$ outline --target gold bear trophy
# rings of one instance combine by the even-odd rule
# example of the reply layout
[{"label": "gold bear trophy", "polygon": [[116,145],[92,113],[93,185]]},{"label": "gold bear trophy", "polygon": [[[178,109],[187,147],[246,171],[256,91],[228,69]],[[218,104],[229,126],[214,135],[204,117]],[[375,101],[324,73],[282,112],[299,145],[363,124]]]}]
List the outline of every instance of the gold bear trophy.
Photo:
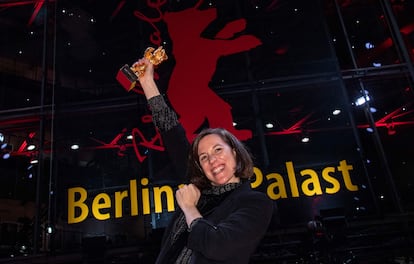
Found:
[{"label": "gold bear trophy", "polygon": [[[139,77],[144,74],[146,69],[145,65],[133,65],[133,67],[128,67],[130,65],[126,64],[120,68],[116,77],[119,83],[123,86],[125,90],[129,92],[135,87]],[[143,57],[147,59],[155,66],[157,66],[164,61],[168,59],[168,57],[165,51],[162,46],[161,46],[156,49],[152,47],[148,47],[145,51]]]}]

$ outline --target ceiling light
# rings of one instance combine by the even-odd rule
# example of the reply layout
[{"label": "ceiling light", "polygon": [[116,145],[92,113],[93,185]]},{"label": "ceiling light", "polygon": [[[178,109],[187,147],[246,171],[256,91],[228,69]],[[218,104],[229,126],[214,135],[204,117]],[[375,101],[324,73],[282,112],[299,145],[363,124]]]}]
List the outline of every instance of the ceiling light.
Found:
[{"label": "ceiling light", "polygon": [[370,101],[370,99],[368,91],[364,91],[362,92],[366,95],[363,95],[361,96],[356,99],[355,104],[356,106],[360,106],[364,104],[369,101]]},{"label": "ceiling light", "polygon": [[27,147],[27,151],[28,149],[30,151],[35,149],[37,147],[33,144],[29,144]]},{"label": "ceiling light", "polygon": [[77,144],[73,144],[73,146],[72,144],[70,148],[73,150],[78,150],[80,146]]},{"label": "ceiling light", "polygon": [[342,112],[341,111],[340,109],[336,109],[331,113],[334,115],[338,115]]},{"label": "ceiling light", "polygon": [[372,43],[368,42],[366,43],[365,44],[365,48],[368,49],[373,49],[374,47],[374,45]]}]

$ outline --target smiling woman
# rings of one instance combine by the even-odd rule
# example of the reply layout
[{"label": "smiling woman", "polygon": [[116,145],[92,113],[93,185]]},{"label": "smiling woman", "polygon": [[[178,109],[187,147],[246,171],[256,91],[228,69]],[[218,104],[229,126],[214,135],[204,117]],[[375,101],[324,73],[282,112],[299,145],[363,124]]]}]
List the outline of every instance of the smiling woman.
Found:
[{"label": "smiling woman", "polygon": [[232,182],[238,182],[242,179],[249,179],[253,174],[253,163],[250,154],[241,142],[232,134],[226,130],[221,128],[208,128],[199,133],[192,145],[189,160],[195,162],[189,163],[189,175],[193,175],[191,181],[196,184],[199,188],[204,188],[210,185],[219,185]]},{"label": "smiling woman", "polygon": [[201,131],[194,139],[190,148],[183,128],[179,122],[176,114],[167,105],[160,94],[153,78],[153,65],[146,59],[141,59],[136,63],[145,65],[146,70],[139,80],[152,111],[154,123],[160,131],[166,149],[174,160],[179,161],[178,156],[186,157],[190,149],[187,162],[187,185],[182,186],[176,193],[176,200],[179,207],[165,232],[160,253],[155,263],[249,263],[250,258],[266,232],[273,214],[273,202],[263,193],[252,189],[249,179],[253,174],[253,162],[249,152],[242,142],[238,140],[236,136],[222,128],[208,128]]}]

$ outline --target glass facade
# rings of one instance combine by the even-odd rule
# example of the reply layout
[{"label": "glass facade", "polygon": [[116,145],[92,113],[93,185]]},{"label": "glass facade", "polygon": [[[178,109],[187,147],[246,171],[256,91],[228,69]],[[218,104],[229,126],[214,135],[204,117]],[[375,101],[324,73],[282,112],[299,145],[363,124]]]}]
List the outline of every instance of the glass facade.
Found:
[{"label": "glass facade", "polygon": [[[216,124],[216,114],[225,119],[229,112],[236,130],[252,132],[252,137],[244,140],[254,156],[256,168],[252,186],[268,194],[277,209],[269,232],[252,261],[259,264],[280,261],[287,263],[322,263],[329,258],[334,263],[349,260],[371,263],[410,256],[412,229],[414,152],[413,131],[414,32],[412,1],[386,1],[292,0],[286,1],[200,1],[199,9],[194,9],[196,1],[181,2],[126,1],[52,1],[29,3],[11,2],[1,3],[0,90],[0,129],[3,154],[11,155],[0,160],[1,229],[0,233],[1,255],[5,258],[42,252],[67,253],[80,252],[87,257],[96,258],[93,245],[106,251],[114,263],[121,263],[121,254],[114,249],[134,247],[129,252],[129,258],[148,258],[149,263],[157,250],[163,229],[173,215],[173,190],[181,183],[173,179],[176,173],[161,139],[151,120],[151,112],[139,87],[127,92],[116,79],[117,71],[125,64],[132,64],[148,46],[163,46],[170,58],[156,68],[157,84],[167,100],[176,107],[181,118],[188,118],[184,109],[203,109],[207,112],[196,129]],[[200,32],[196,32],[198,22],[210,17],[212,8],[218,17]],[[324,238],[316,235],[310,225],[320,221],[324,226]],[[171,83],[182,84],[180,92],[172,93]],[[179,80],[176,69],[185,69],[186,77]],[[214,92],[215,97],[203,97],[206,90]],[[382,250],[384,240],[395,241]],[[26,148],[32,143],[36,146],[33,151]],[[186,108],[176,102],[188,102]],[[209,83],[201,82],[206,75]]]}]

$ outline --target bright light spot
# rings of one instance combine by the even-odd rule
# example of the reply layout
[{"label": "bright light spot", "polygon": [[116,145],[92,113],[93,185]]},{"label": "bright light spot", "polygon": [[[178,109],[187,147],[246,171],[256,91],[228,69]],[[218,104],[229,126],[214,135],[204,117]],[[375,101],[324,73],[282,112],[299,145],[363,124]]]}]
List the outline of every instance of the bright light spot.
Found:
[{"label": "bright light spot", "polygon": [[365,44],[365,48],[368,49],[373,49],[374,47],[374,45],[372,43],[368,42],[366,43]]},{"label": "bright light spot", "polygon": [[374,132],[372,131],[374,130],[370,127],[366,128],[366,131],[370,133]]},{"label": "bright light spot", "polygon": [[378,62],[375,62],[371,64],[375,67],[381,67],[382,65],[382,64]]},{"label": "bright light spot", "polygon": [[31,151],[29,150],[33,150],[37,147],[33,144],[29,144],[31,145],[28,145],[27,150]]},{"label": "bright light spot", "polygon": [[336,109],[331,113],[334,115],[338,115],[342,112],[341,111],[340,109]]},{"label": "bright light spot", "polygon": [[266,126],[266,128],[270,129],[274,127],[275,126],[271,123],[268,123],[264,126]]},{"label": "bright light spot", "polygon": [[75,150],[79,149],[79,145],[77,144],[73,144],[70,148],[73,150]]},{"label": "bright light spot", "polygon": [[357,106],[363,105],[364,104],[369,101],[370,101],[370,99],[368,91],[364,91],[362,92],[366,95],[364,96],[362,96],[356,99],[355,104]]},{"label": "bright light spot", "polygon": [[310,138],[308,136],[304,136],[303,138],[302,136],[301,142],[306,143],[310,141]]}]

